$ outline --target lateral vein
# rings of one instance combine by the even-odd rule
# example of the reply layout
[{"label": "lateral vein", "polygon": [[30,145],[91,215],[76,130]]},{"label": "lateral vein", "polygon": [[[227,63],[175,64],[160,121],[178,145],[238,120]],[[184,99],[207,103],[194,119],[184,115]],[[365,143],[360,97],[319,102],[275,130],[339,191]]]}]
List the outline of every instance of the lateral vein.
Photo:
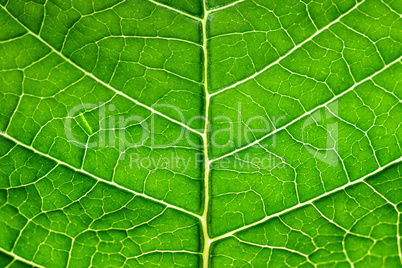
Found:
[{"label": "lateral vein", "polygon": [[221,93],[233,88],[250,80],[254,78],[267,70],[271,67],[277,64],[283,59],[290,55],[291,54],[296,50],[301,47],[305,44],[310,41],[315,37],[326,30],[333,25],[338,22],[344,17],[346,16],[353,11],[365,1],[362,1],[340,16],[338,18],[327,25],[320,30],[316,32],[308,38],[299,44],[295,46],[289,51],[284,55],[265,67],[259,71],[248,77],[231,85],[217,91],[211,94],[211,96],[214,96]]},{"label": "lateral vein", "polygon": [[199,131],[194,129],[181,122],[170,117],[144,104],[122,92],[116,89],[87,71],[74,62],[50,45],[44,40],[33,32],[26,26],[22,23],[12,14],[3,6],[1,6],[3,10],[23,27],[33,36],[38,39],[55,53],[66,61],[73,66],[85,74],[101,84],[114,92],[119,95],[152,112],[164,118],[185,128],[190,131],[199,135],[203,134]]},{"label": "lateral vein", "polygon": [[69,168],[75,171],[86,175],[94,179],[115,187],[138,196],[140,196],[147,199],[158,203],[173,209],[177,210],[195,217],[199,219],[202,217],[195,213],[169,203],[162,200],[157,199],[146,194],[137,192],[131,189],[125,187],[118,184],[99,177],[89,172],[82,169],[77,168],[69,164],[54,157],[41,152],[34,148],[25,144],[3,132],[0,132],[0,136],[2,136],[27,149],[32,151],[35,153],[52,160],[59,164]]},{"label": "lateral vein", "polygon": [[304,117],[313,113],[319,109],[324,107],[343,96],[354,89],[356,87],[371,79],[377,75],[384,71],[398,62],[402,60],[402,56],[401,56],[395,60],[373,74],[357,83],[352,86],[338,95],[337,95],[326,102],[303,114],[281,127],[280,127],[249,144],[217,158],[210,160],[212,162],[222,159],[235,154],[246,149],[258,144],[265,139],[292,125]]},{"label": "lateral vein", "polygon": [[274,214],[265,217],[260,220],[255,222],[236,229],[225,234],[212,238],[211,239],[213,242],[219,240],[232,236],[236,233],[250,228],[262,223],[270,219],[292,211],[298,208],[311,204],[316,201],[320,199],[342,190],[346,189],[348,187],[362,182],[366,179],[378,173],[391,166],[402,162],[402,156],[389,163],[362,177],[361,178],[325,193],[318,196],[307,201],[303,202],[284,210]]},{"label": "lateral vein", "polygon": [[45,267],[31,261],[27,260],[12,252],[10,252],[6,250],[1,247],[0,248],[0,252],[2,252],[12,257],[16,260],[20,261],[33,266],[36,267],[45,268]]},{"label": "lateral vein", "polygon": [[193,19],[198,21],[202,21],[202,19],[198,17],[192,15],[180,10],[170,6],[164,4],[156,1],[154,0],[147,0],[150,2],[158,6],[160,6],[173,11],[182,15]]}]

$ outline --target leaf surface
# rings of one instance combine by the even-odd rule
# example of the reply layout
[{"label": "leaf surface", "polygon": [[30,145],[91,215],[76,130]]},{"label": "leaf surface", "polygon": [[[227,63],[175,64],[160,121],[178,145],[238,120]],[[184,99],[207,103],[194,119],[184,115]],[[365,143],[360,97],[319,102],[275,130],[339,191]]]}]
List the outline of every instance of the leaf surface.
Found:
[{"label": "leaf surface", "polygon": [[402,267],[402,145],[402,6],[398,0],[236,0],[124,0],[90,1],[0,0],[0,267],[363,267]]}]

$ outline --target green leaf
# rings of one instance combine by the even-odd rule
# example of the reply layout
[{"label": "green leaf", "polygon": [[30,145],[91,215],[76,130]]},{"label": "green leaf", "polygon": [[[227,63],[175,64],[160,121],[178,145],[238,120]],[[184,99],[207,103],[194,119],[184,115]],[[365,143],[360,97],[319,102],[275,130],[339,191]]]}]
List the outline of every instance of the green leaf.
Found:
[{"label": "green leaf", "polygon": [[363,267],[402,267],[402,4],[396,0],[121,0],[91,1],[0,0],[0,267]]}]

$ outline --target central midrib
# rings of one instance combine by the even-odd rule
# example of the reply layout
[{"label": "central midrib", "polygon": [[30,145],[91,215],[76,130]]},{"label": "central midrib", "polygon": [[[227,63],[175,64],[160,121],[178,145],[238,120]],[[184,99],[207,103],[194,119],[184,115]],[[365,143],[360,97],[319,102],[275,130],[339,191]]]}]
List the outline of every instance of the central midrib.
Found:
[{"label": "central midrib", "polygon": [[204,16],[201,22],[202,23],[203,45],[202,43],[204,58],[204,71],[204,81],[205,103],[204,114],[205,112],[204,125],[204,130],[202,134],[203,141],[204,157],[204,163],[203,167],[204,171],[204,187],[203,191],[204,195],[204,210],[201,218],[201,222],[203,233],[203,252],[202,250],[203,266],[205,268],[209,268],[209,254],[211,242],[208,232],[208,219],[209,197],[209,176],[210,166],[208,148],[209,115],[210,97],[211,97],[208,91],[208,62],[207,39],[207,21],[209,13],[206,8],[206,0],[204,0],[203,3],[204,12]]}]

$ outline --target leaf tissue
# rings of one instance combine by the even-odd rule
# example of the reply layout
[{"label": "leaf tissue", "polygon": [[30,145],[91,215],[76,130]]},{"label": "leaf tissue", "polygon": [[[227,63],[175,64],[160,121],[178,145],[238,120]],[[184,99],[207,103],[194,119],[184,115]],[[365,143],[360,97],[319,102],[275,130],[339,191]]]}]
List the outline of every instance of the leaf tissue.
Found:
[{"label": "leaf tissue", "polygon": [[218,267],[388,267],[402,268],[402,0],[33,0],[0,0],[0,267]]}]

